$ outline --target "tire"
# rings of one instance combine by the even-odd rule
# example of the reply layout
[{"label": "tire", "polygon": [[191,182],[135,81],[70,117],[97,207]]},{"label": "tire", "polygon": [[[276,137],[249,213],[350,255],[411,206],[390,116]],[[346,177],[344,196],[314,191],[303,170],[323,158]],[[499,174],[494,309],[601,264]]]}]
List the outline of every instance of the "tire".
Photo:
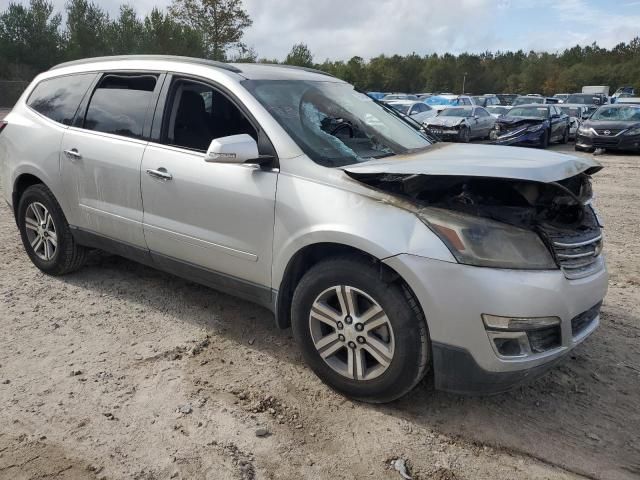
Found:
[{"label": "tire", "polygon": [[569,141],[569,127],[567,126],[564,131],[564,133],[561,142],[563,144],[567,144]]},{"label": "tire", "polygon": [[[30,187],[24,192],[19,201],[17,212],[17,221],[23,244],[29,257],[36,267],[45,273],[56,276],[72,272],[80,268],[86,260],[87,249],[76,243],[61,208],[50,190],[41,183]],[[44,220],[46,229],[42,227],[43,223],[38,220]]]},{"label": "tire", "polygon": [[459,133],[458,140],[463,143],[469,143],[471,134],[470,131],[469,127],[464,126],[466,127],[462,127]]},{"label": "tire", "polygon": [[[303,277],[295,290],[292,302],[292,327],[294,336],[307,363],[322,381],[337,391],[356,400],[373,403],[384,403],[398,399],[414,388],[423,377],[430,362],[429,340],[426,322],[416,300],[406,287],[399,282],[386,282],[382,280],[378,269],[365,260],[348,256],[329,259],[314,265]],[[335,287],[339,288],[345,300],[351,293],[350,298],[355,298],[356,311],[353,320],[341,310]],[[365,323],[358,322],[376,305],[383,310]],[[391,358],[386,366],[371,355],[376,350]],[[331,308],[331,317],[318,314],[318,305]],[[349,369],[349,357],[364,359],[361,363],[353,360]],[[376,330],[366,330],[377,323],[383,324]],[[364,331],[358,330],[359,325],[369,325]],[[324,360],[320,352],[326,354],[335,350]],[[361,369],[356,368],[358,364],[364,365]],[[324,342],[323,347],[315,348]]]},{"label": "tire", "polygon": [[545,131],[542,137],[539,147],[543,149],[545,149],[549,147],[550,134],[548,130],[545,130]]}]

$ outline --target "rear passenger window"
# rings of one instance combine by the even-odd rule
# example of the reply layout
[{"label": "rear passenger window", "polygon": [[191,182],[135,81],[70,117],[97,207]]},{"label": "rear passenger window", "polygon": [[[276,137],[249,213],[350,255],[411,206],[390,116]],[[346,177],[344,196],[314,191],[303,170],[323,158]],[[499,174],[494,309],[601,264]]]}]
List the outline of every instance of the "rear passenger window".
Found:
[{"label": "rear passenger window", "polygon": [[28,98],[27,105],[41,114],[57,122],[67,125],[71,124],[80,103],[82,99],[95,77],[95,74],[80,74],[60,77],[44,80],[38,84]]},{"label": "rear passenger window", "polygon": [[90,101],[85,118],[84,127],[86,129],[140,139],[143,135],[143,129],[146,115],[157,81],[157,77],[153,75],[126,76],[122,75],[106,75],[100,82],[94,92]]}]

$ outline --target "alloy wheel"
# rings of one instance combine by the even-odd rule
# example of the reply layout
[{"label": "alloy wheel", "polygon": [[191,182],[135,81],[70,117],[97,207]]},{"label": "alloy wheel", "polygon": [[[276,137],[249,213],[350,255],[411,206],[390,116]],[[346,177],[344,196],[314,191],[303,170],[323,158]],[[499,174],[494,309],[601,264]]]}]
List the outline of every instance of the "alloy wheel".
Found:
[{"label": "alloy wheel", "polygon": [[338,285],[323,291],[313,303],[309,317],[309,327],[313,343],[320,356],[328,366],[341,375],[351,379],[364,381],[373,379],[383,374],[390,367],[394,354],[395,341],[392,326],[383,308],[373,299],[363,291],[350,286]]},{"label": "alloy wheel", "polygon": [[32,202],[27,208],[25,214],[25,228],[28,241],[35,254],[41,259],[47,261],[51,261],[55,255],[58,243],[56,229],[53,219],[48,210],[41,202]]}]

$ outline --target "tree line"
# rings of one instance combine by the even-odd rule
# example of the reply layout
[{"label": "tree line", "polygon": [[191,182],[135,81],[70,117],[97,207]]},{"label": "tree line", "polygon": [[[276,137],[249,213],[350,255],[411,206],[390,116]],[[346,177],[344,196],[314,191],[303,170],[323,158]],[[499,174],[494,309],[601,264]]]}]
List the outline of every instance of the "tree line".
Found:
[{"label": "tree line", "polygon": [[319,64],[305,43],[295,44],[285,59],[265,59],[243,42],[243,34],[253,23],[240,0],[174,0],[167,10],[156,8],[142,18],[131,5],[122,5],[113,18],[97,4],[86,0],[68,0],[64,14],[56,12],[50,0],[30,0],[29,4],[11,3],[0,15],[0,80],[29,80],[38,73],[60,62],[94,56],[126,54],[167,54],[191,56],[225,61],[279,63],[318,68],[354,84],[364,90],[403,92],[461,92],[464,82],[467,93],[540,93],[549,95],[560,92],[577,92],[584,85],[609,85],[614,89],[623,85],[633,85],[640,92],[640,36],[609,49],[596,45],[576,46],[557,53],[529,51],[487,52],[479,54],[380,55],[369,60],[356,56],[347,61],[325,60]]}]

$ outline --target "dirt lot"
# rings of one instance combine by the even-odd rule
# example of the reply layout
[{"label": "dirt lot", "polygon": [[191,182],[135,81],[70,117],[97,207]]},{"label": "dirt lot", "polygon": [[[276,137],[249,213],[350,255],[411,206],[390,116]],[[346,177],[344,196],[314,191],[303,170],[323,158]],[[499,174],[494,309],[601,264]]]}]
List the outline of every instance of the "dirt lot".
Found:
[{"label": "dirt lot", "polygon": [[[575,478],[624,479],[640,477],[640,213],[640,156],[604,155],[599,157],[607,169],[595,176],[597,204],[605,221],[612,286],[604,306],[601,328],[564,363],[533,384],[504,395],[487,398],[468,398],[434,392],[428,379],[406,398],[387,407],[356,404],[331,392],[304,366],[289,332],[276,330],[271,313],[258,307],[115,256],[95,253],[82,271],[60,279],[41,275],[24,254],[10,211],[3,202],[0,211],[0,478],[211,479],[361,479],[401,479],[400,473],[389,469],[389,459],[405,458],[414,479],[571,479]],[[264,437],[255,436],[261,426],[270,432]]]}]

